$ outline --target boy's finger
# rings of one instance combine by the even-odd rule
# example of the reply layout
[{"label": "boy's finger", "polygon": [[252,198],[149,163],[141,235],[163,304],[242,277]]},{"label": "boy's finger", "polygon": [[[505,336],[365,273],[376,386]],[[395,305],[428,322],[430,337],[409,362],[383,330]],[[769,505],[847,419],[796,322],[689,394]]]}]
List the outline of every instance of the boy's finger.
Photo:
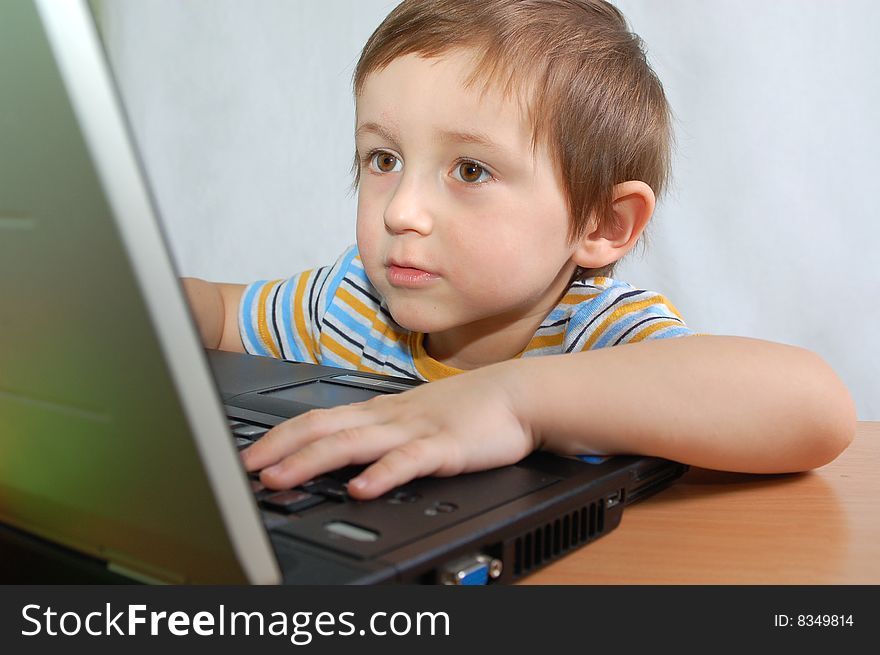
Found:
[{"label": "boy's finger", "polygon": [[343,406],[330,409],[317,409],[285,421],[270,430],[256,442],[241,452],[241,457],[247,471],[259,470],[278,462],[286,456],[298,451],[312,442],[333,433],[367,424],[377,419],[360,407]]},{"label": "boy's finger", "polygon": [[396,487],[417,478],[435,474],[444,465],[447,454],[441,440],[436,438],[425,438],[409,441],[390,451],[356,477],[349,481],[348,491],[354,498],[369,499],[377,497]]},{"label": "boy's finger", "polygon": [[300,450],[283,458],[277,464],[265,469],[261,473],[261,481],[268,487],[277,489],[295,486],[329,471],[353,464],[359,464],[376,460],[389,450],[405,442],[412,431],[397,425],[382,425],[373,424],[358,427],[348,428],[323,438],[312,441]]}]

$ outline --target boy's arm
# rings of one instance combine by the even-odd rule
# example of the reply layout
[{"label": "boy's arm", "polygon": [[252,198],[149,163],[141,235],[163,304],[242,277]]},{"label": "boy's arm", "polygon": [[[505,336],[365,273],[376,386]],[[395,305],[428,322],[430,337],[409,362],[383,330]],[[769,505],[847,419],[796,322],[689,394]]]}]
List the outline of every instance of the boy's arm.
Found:
[{"label": "boy's arm", "polygon": [[598,452],[613,454],[633,453],[655,455],[701,467],[752,473],[778,473],[808,470],[828,463],[847,447],[855,432],[856,415],[853,401],[840,379],[819,356],[800,348],[748,338],[716,336],[695,336],[676,339],[658,340],[567,355],[525,360],[517,372],[516,403],[520,405],[538,446],[566,454]]},{"label": "boy's arm", "polygon": [[624,345],[578,353],[510,360],[417,387],[399,394],[379,396],[366,402],[324,410],[314,410],[280,424],[242,453],[247,470],[262,470],[261,479],[270,488],[292,487],[327,471],[354,463],[374,463],[349,483],[349,493],[359,498],[373,498],[418,476],[443,476],[511,464],[538,447],[566,454],[641,454],[658,456],[701,467],[743,472],[776,473],[807,470],[830,462],[850,443],[855,431],[855,409],[846,387],[821,358],[800,348],[740,337],[693,336]]},{"label": "boy's arm", "polygon": [[215,283],[195,278],[181,278],[182,283],[199,330],[203,345],[207,348],[245,353],[238,326],[238,310],[241,298],[246,285]]}]

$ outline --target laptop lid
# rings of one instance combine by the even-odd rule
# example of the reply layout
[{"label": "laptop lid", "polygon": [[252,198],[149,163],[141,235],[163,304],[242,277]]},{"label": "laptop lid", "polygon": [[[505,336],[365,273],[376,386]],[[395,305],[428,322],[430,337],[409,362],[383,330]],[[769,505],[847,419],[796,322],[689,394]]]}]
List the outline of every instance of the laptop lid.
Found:
[{"label": "laptop lid", "polygon": [[168,582],[278,582],[281,574],[231,440],[219,398],[156,218],[154,208],[87,3],[80,1],[0,2],[0,300],[0,521],[102,559],[131,577]]}]

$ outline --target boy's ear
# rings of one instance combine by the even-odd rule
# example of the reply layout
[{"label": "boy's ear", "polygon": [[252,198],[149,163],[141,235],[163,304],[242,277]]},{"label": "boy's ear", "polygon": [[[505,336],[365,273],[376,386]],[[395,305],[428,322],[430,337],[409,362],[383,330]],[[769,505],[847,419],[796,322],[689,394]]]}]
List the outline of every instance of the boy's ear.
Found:
[{"label": "boy's ear", "polygon": [[613,190],[612,209],[615,221],[606,221],[606,225],[596,227],[595,216],[585,233],[578,241],[571,258],[574,263],[583,268],[596,269],[606,266],[619,260],[633,248],[653,213],[656,201],[653,190],[646,183],[639,181],[628,181],[615,185]]}]

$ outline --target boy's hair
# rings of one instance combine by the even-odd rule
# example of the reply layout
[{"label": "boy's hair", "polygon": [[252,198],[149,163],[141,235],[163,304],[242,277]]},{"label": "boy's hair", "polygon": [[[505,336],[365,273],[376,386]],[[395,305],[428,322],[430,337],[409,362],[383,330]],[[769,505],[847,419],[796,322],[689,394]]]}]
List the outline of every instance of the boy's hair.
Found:
[{"label": "boy's hair", "polygon": [[[362,91],[367,75],[410,53],[432,59],[457,48],[475,51],[475,66],[465,84],[483,83],[483,89],[497,88],[520,103],[532,127],[532,147],[545,143],[559,174],[571,218],[569,237],[571,242],[585,234],[594,213],[600,227],[613,223],[612,186],[628,180],[642,180],[660,197],[668,178],[672,135],[670,111],[661,84],[647,62],[641,39],[629,30],[621,11],[601,0],[405,0],[389,14],[365,44],[352,79],[356,98]],[[576,278],[611,274],[614,263],[599,269],[579,269]],[[359,167],[355,164],[355,188],[359,181]]]}]

